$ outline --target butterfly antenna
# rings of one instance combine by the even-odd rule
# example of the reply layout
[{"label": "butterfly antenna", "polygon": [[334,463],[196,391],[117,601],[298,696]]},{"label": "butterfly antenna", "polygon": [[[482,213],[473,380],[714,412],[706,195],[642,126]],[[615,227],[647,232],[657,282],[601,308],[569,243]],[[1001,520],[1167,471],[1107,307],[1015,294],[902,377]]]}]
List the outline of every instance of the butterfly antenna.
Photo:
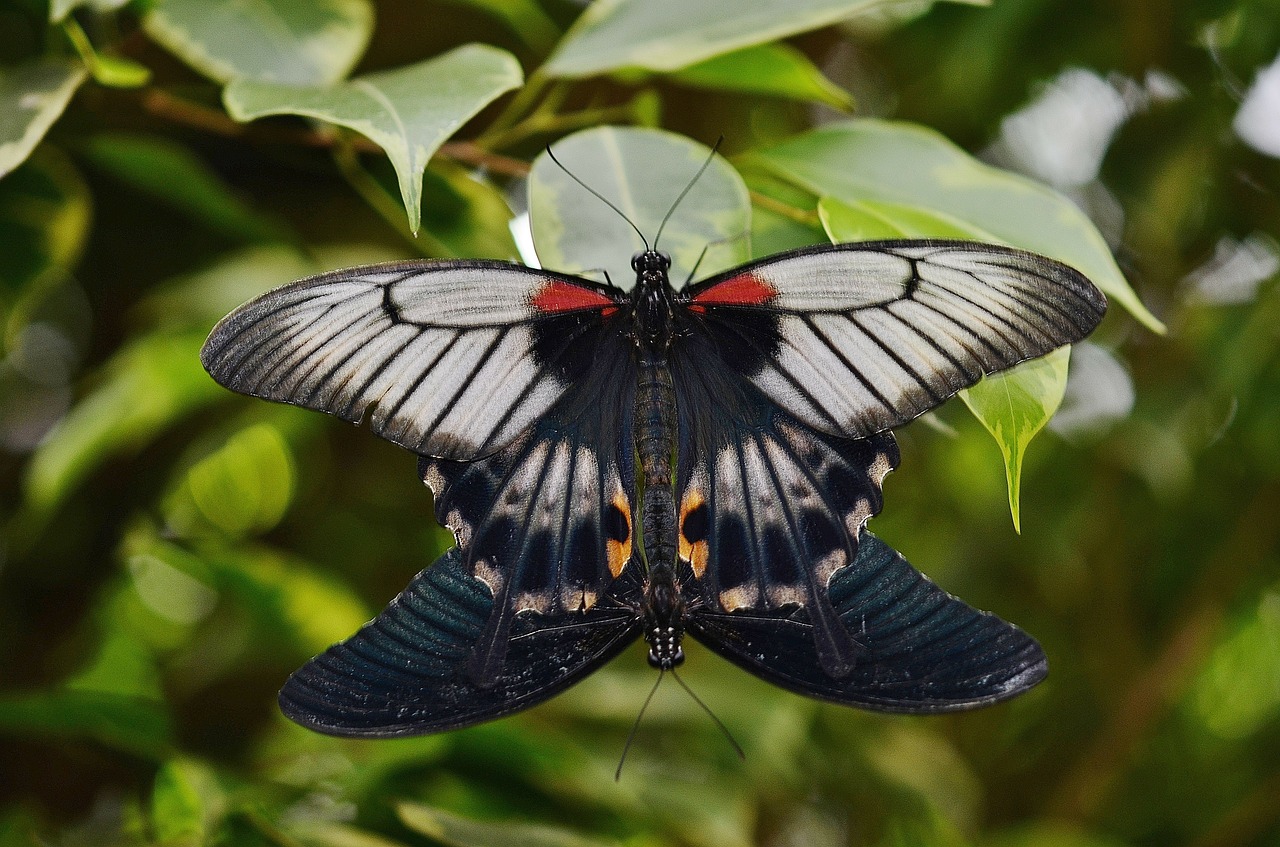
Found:
[{"label": "butterfly antenna", "polygon": [[708,252],[710,244],[705,244],[699,256],[686,279],[684,285],[687,288],[693,279],[700,265]]},{"label": "butterfly antenna", "polygon": [[695,702],[710,718],[723,734],[740,759],[745,760],[745,752],[726,726],[714,713],[693,691],[676,672],[673,668],[670,672],[677,682]]},{"label": "butterfly antenna", "polygon": [[591,194],[604,203],[621,217],[637,234],[645,246],[646,252],[650,249],[648,241],[633,221],[616,205],[578,177],[557,159],[550,146],[547,144],[546,151],[551,160],[574,181]]},{"label": "butterfly antenna", "polygon": [[656,234],[653,249],[656,250],[665,226],[676,209],[713,160],[724,139],[723,134],[717,140],[708,156],[691,179],[677,197],[662,220]]},{"label": "butterfly antenna", "polygon": [[656,693],[666,671],[660,670],[657,678],[642,706],[627,738],[615,774],[615,782],[620,781],[622,770],[627,756],[639,729],[643,716],[653,698]]}]

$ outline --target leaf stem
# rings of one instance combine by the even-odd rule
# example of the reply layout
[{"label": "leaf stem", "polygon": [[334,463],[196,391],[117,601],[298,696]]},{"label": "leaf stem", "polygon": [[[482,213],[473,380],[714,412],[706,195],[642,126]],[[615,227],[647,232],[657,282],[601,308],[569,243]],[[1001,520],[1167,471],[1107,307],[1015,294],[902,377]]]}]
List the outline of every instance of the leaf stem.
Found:
[{"label": "leaf stem", "polygon": [[818,213],[814,210],[809,210],[796,207],[754,190],[750,190],[749,194],[752,203],[762,208],[805,225],[820,225],[820,219]]}]

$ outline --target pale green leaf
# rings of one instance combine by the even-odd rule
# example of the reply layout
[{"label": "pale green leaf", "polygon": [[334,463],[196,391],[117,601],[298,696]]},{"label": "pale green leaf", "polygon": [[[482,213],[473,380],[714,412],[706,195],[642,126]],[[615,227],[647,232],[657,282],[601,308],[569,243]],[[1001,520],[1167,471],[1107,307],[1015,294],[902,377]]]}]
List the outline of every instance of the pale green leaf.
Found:
[{"label": "pale green leaf", "polygon": [[1149,328],[1162,333],[1163,325],[1145,309],[1123,276],[1100,233],[1074,203],[1048,187],[1027,178],[983,164],[932,130],[913,124],[866,119],[823,126],[751,156],[750,162],[768,167],[819,196],[830,195],[848,203],[876,201],[929,209],[990,233],[1000,241],[1057,259],[1078,269]]},{"label": "pale green leaf", "polygon": [[156,774],[152,797],[151,819],[154,832],[159,843],[196,847],[212,842],[218,823],[225,813],[227,806],[227,798],[214,773],[209,767],[190,759],[181,758],[167,761]]},{"label": "pale green leaf", "polygon": [[602,847],[618,843],[590,838],[567,829],[523,822],[501,822],[474,820],[449,813],[443,810],[415,803],[401,802],[395,807],[401,822],[410,829],[451,847],[509,847],[514,844],[523,847]]},{"label": "pale green leaf", "polygon": [[188,149],[168,139],[141,135],[105,134],[90,139],[83,151],[95,166],[216,231],[246,241],[289,240],[292,236],[280,222],[256,211],[230,189],[217,174]]},{"label": "pale green leaf", "polygon": [[[661,221],[710,154],[709,148],[682,136],[659,130],[604,127],[578,133],[557,142],[553,150],[557,158],[587,185],[611,201],[654,244]],[[535,247],[542,266],[571,273],[607,273],[615,285],[630,287],[636,276],[629,263],[634,252],[644,248],[639,236],[624,219],[572,179],[544,153],[535,160],[529,178],[529,207]],[[749,259],[750,205],[745,183],[729,163],[717,155],[681,201],[666,224],[657,247],[673,256],[672,278],[677,287],[693,269],[703,249],[707,251],[697,271],[700,278]]]},{"label": "pale green leaf", "polygon": [[670,74],[670,79],[686,85],[717,90],[782,97],[795,100],[821,102],[846,111],[853,107],[853,97],[829,79],[801,52],[785,44],[771,43],[756,45],[713,57]]},{"label": "pale green leaf", "polygon": [[10,69],[0,69],[0,176],[8,174],[26,159],[66,107],[76,90],[86,78],[86,69],[78,62],[55,59],[41,59]]},{"label": "pale green leaf", "polygon": [[978,384],[960,393],[964,402],[997,442],[1005,463],[1011,513],[1015,528],[1020,532],[1020,481],[1023,459],[1027,445],[1053,415],[1062,399],[1067,381],[1070,347],[1062,347],[1045,356],[1022,364],[1010,370],[985,377]]},{"label": "pale green leaf", "polygon": [[373,8],[368,0],[159,0],[143,19],[143,26],[149,35],[199,72],[223,84],[238,78],[295,85],[321,85],[337,82],[353,68],[366,47],[373,28]]},{"label": "pale green leaf", "polygon": [[520,86],[524,77],[517,61],[509,53],[487,45],[465,45],[433,59],[397,69],[364,76],[333,86],[301,87],[237,79],[224,90],[225,107],[235,120],[246,121],[268,115],[293,114],[324,120],[356,131],[383,147],[394,166],[412,231],[417,232],[421,217],[422,173],[438,147],[481,109],[503,93]]},{"label": "pale green leaf", "polygon": [[883,6],[882,0],[793,0],[783,3],[772,0],[740,0],[727,7],[722,0],[603,0],[586,8],[542,70],[551,75],[565,77],[590,76],[630,67],[669,72],[742,48],[776,41],[785,37],[826,26],[866,10]]}]

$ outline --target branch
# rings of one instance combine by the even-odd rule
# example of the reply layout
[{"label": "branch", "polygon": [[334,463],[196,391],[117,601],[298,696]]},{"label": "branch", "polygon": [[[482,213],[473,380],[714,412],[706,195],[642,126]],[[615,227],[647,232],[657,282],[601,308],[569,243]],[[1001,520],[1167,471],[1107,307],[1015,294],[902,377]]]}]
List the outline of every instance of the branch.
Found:
[{"label": "branch", "polygon": [[[328,149],[344,144],[359,153],[383,153],[382,148],[364,135],[352,134],[351,138],[341,139],[333,132],[296,126],[237,123],[222,111],[176,97],[160,89],[150,88],[144,91],[140,101],[143,109],[150,114],[165,120],[221,136],[259,142]],[[521,177],[528,174],[530,165],[522,160],[496,154],[470,141],[451,141],[443,144],[438,151],[440,155],[458,162],[485,168],[491,172],[511,177]]]}]

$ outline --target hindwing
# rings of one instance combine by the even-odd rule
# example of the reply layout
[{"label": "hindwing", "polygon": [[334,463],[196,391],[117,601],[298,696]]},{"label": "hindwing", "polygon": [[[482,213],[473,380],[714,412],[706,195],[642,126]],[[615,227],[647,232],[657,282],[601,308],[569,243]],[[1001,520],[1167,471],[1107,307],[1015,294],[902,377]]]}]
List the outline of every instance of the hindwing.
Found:
[{"label": "hindwing", "polygon": [[861,528],[882,507],[882,478],[898,464],[899,453],[892,433],[881,433],[866,439],[839,438],[808,428],[729,366],[715,338],[689,326],[670,357],[679,418],[679,556],[690,568],[705,607],[729,612],[801,606],[808,609],[820,667],[835,678],[844,675],[860,661],[858,645],[836,617],[828,597],[828,585],[836,573],[855,562]]},{"label": "hindwing", "polygon": [[291,676],[280,693],[280,707],[289,718],[312,729],[334,735],[380,737],[428,733],[463,727],[512,713],[550,698],[616,656],[639,635],[640,621],[633,610],[606,602],[578,612],[526,613],[516,618],[507,635],[507,661],[488,684],[480,686],[469,671],[469,661],[494,612],[494,601],[487,585],[472,574],[455,547],[422,572],[385,610],[356,634],[308,662]]},{"label": "hindwing", "polygon": [[859,661],[849,672],[836,678],[825,672],[814,645],[812,612],[802,606],[729,614],[706,608],[692,610],[688,626],[692,635],[716,652],[766,681],[805,695],[854,706],[889,712],[928,713],[973,708],[1007,699],[1037,684],[1047,673],[1046,658],[1036,641],[1017,627],[989,613],[979,611],[946,593],[870,532],[862,530],[855,562],[835,574],[829,585],[829,598],[840,622],[858,644]]}]

